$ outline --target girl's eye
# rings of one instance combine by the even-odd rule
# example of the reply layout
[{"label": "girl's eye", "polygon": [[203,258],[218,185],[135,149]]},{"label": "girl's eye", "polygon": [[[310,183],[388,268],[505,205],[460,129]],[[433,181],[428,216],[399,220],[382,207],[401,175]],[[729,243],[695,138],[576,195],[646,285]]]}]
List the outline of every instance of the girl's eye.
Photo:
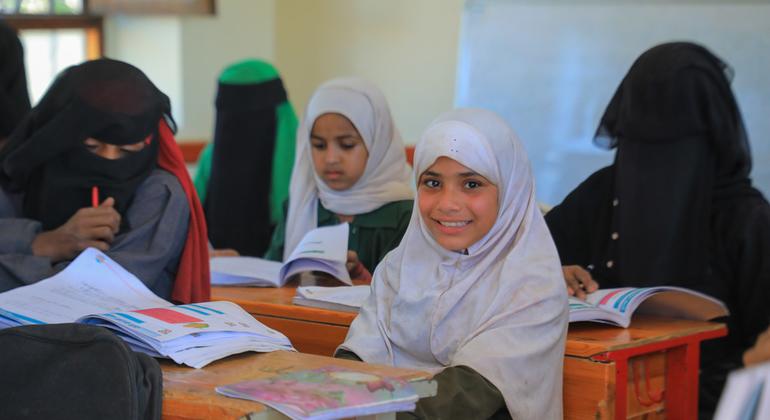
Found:
[{"label": "girl's eye", "polygon": [[466,181],[465,184],[465,188],[472,189],[474,189],[480,187],[482,184],[480,182],[474,181]]},{"label": "girl's eye", "polygon": [[311,142],[311,147],[315,148],[313,149],[321,150],[325,149],[325,143],[323,142]]},{"label": "girl's eye", "polygon": [[357,146],[357,143],[353,142],[344,142],[340,144],[340,147],[344,150],[348,150],[352,149]]},{"label": "girl's eye", "polygon": [[440,182],[438,180],[432,179],[428,179],[423,181],[423,185],[424,185],[429,188],[436,188],[440,186]]}]

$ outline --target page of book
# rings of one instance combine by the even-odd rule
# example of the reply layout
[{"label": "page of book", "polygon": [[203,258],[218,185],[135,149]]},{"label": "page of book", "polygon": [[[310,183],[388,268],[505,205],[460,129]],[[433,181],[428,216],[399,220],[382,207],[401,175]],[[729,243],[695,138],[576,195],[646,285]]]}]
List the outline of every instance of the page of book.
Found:
[{"label": "page of book", "polygon": [[345,287],[347,286],[334,287],[312,286],[298,287],[296,295],[293,299],[293,303],[299,305],[316,307],[325,309],[336,310],[351,312],[358,312],[358,310],[363,304],[370,294],[371,286],[367,285],[361,285]]},{"label": "page of book", "polygon": [[571,296],[569,300],[570,314],[570,322],[579,321],[590,321],[612,323],[626,328],[630,323],[632,314],[637,313],[665,317],[706,321],[729,315],[729,311],[724,303],[710,296],[685,288],[669,286],[657,286],[655,287],[633,288],[629,287],[621,288],[600,289],[587,295],[585,302]]},{"label": "page of book", "polygon": [[312,230],[305,235],[302,240],[292,252],[281,270],[281,277],[286,279],[294,274],[305,271],[323,271],[328,273],[348,285],[353,285],[346,267],[347,258],[349,227],[348,223],[342,223],[337,225],[321,227]]},{"label": "page of book", "polygon": [[260,286],[279,287],[284,284],[281,274],[282,263],[261,258],[242,256],[237,256],[233,257],[215,257],[210,260],[211,284],[219,286]]},{"label": "page of book", "polygon": [[94,248],[89,248],[84,251],[63,270],[51,277],[34,284],[10,290],[0,294],[0,322],[6,326],[72,322],[87,314],[146,308],[172,306],[173,304],[160,298],[154,294],[135,276]]},{"label": "page of book", "polygon": [[236,304],[224,301],[218,301],[183,305],[114,312],[102,314],[93,314],[80,318],[77,322],[106,327],[118,332],[134,349],[155,356],[169,357],[176,362],[198,368],[227,355],[248,351],[258,351],[293,350],[291,343],[283,334],[268,327],[258,321]]}]

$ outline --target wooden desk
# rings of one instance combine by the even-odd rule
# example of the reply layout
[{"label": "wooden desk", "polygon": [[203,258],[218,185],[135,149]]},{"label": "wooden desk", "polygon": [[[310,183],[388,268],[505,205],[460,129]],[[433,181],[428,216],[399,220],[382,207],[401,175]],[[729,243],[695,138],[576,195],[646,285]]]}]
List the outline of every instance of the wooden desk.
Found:
[{"label": "wooden desk", "polygon": [[625,329],[593,323],[576,323],[570,325],[565,351],[564,384],[565,418],[583,419],[606,418],[622,419],[631,418],[697,419],[700,342],[726,335],[726,327],[722,324],[694,321],[644,317],[636,317],[629,328]]},{"label": "wooden desk", "polygon": [[229,357],[211,364],[202,369],[194,369],[177,365],[169,361],[160,361],[163,372],[163,402],[162,415],[164,419],[237,419],[247,415],[249,420],[268,419],[285,419],[286,417],[276,411],[256,402],[222,396],[215,392],[215,386],[272,376],[277,373],[303,369],[313,369],[331,365],[344,366],[368,372],[396,376],[413,382],[418,395],[425,397],[435,395],[436,387],[434,382],[429,381],[430,374],[424,372],[362,363],[353,361],[324,357],[293,352],[278,351],[269,353],[246,353]]},{"label": "wooden desk", "polygon": [[[697,417],[698,371],[701,341],[726,335],[726,328],[721,324],[693,321],[636,317],[628,329],[593,323],[571,323],[567,338],[564,367],[564,411],[566,419],[593,419],[658,418],[689,419]],[[227,300],[237,303],[263,323],[284,333],[300,351],[329,356],[344,339],[349,325],[356,314],[296,306],[290,302],[295,293],[294,287],[264,289],[213,287],[212,300]],[[661,391],[664,398],[656,402]]]}]

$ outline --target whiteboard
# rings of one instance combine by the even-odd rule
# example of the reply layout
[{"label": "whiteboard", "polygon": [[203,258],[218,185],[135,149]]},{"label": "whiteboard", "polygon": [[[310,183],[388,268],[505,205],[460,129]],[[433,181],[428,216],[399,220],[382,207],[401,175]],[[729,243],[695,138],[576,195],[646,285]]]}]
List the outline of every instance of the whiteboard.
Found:
[{"label": "whiteboard", "polygon": [[649,47],[664,42],[679,40],[693,41],[705,45],[735,69],[733,87],[746,124],[754,160],[752,175],[755,184],[767,197],[770,192],[770,4],[765,1],[742,1],[726,5],[713,1],[638,2],[598,0],[555,1],[470,0],[465,3],[460,37],[455,106],[482,107],[498,112],[508,121],[524,142],[533,165],[539,200],[548,204],[555,204],[594,171],[612,162],[614,151],[606,151],[593,145],[592,139],[600,118],[611,96],[634,60]]}]

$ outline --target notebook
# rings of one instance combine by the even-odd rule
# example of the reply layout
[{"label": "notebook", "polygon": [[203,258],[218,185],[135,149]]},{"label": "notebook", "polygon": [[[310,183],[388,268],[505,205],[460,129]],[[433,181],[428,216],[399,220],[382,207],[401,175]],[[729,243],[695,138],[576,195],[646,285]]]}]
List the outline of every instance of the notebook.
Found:
[{"label": "notebook", "polygon": [[328,287],[316,286],[298,287],[292,302],[297,305],[347,312],[357,312],[369,296],[371,287],[368,285],[359,285],[361,286],[339,287]]},{"label": "notebook", "polygon": [[221,286],[246,286],[281,287],[295,274],[307,271],[319,271],[327,273],[336,278],[346,285],[353,285],[346,267],[347,257],[349,224],[343,223],[333,226],[320,227],[308,232],[284,263],[277,262],[255,257],[216,257],[211,259],[210,264],[212,285]]},{"label": "notebook", "polygon": [[601,289],[587,295],[585,301],[573,297],[569,298],[569,322],[587,321],[608,323],[626,328],[630,325],[632,314],[637,313],[675,318],[698,320],[705,321],[730,315],[726,305],[717,299],[695,291],[684,288],[669,286],[657,286],[659,287]]},{"label": "notebook", "polygon": [[293,419],[306,419],[310,420],[335,419],[402,411],[413,411],[418,398],[416,391],[408,382],[402,379],[353,370],[335,366],[330,366],[318,369],[287,372],[268,378],[248,381],[217,387],[216,392],[229,397],[253,400],[269,406]]},{"label": "notebook", "polygon": [[34,284],[14,289],[0,294],[0,328],[23,325],[78,322],[103,326],[112,330],[127,342],[132,349],[157,357],[170,358],[177,363],[199,368],[213,361],[232,354],[248,351],[266,352],[277,350],[293,350],[291,343],[284,335],[265,326],[237,305],[229,302],[211,302],[176,306],[155,295],[136,277],[100,251],[90,248],[83,252],[62,271],[51,277]]}]

